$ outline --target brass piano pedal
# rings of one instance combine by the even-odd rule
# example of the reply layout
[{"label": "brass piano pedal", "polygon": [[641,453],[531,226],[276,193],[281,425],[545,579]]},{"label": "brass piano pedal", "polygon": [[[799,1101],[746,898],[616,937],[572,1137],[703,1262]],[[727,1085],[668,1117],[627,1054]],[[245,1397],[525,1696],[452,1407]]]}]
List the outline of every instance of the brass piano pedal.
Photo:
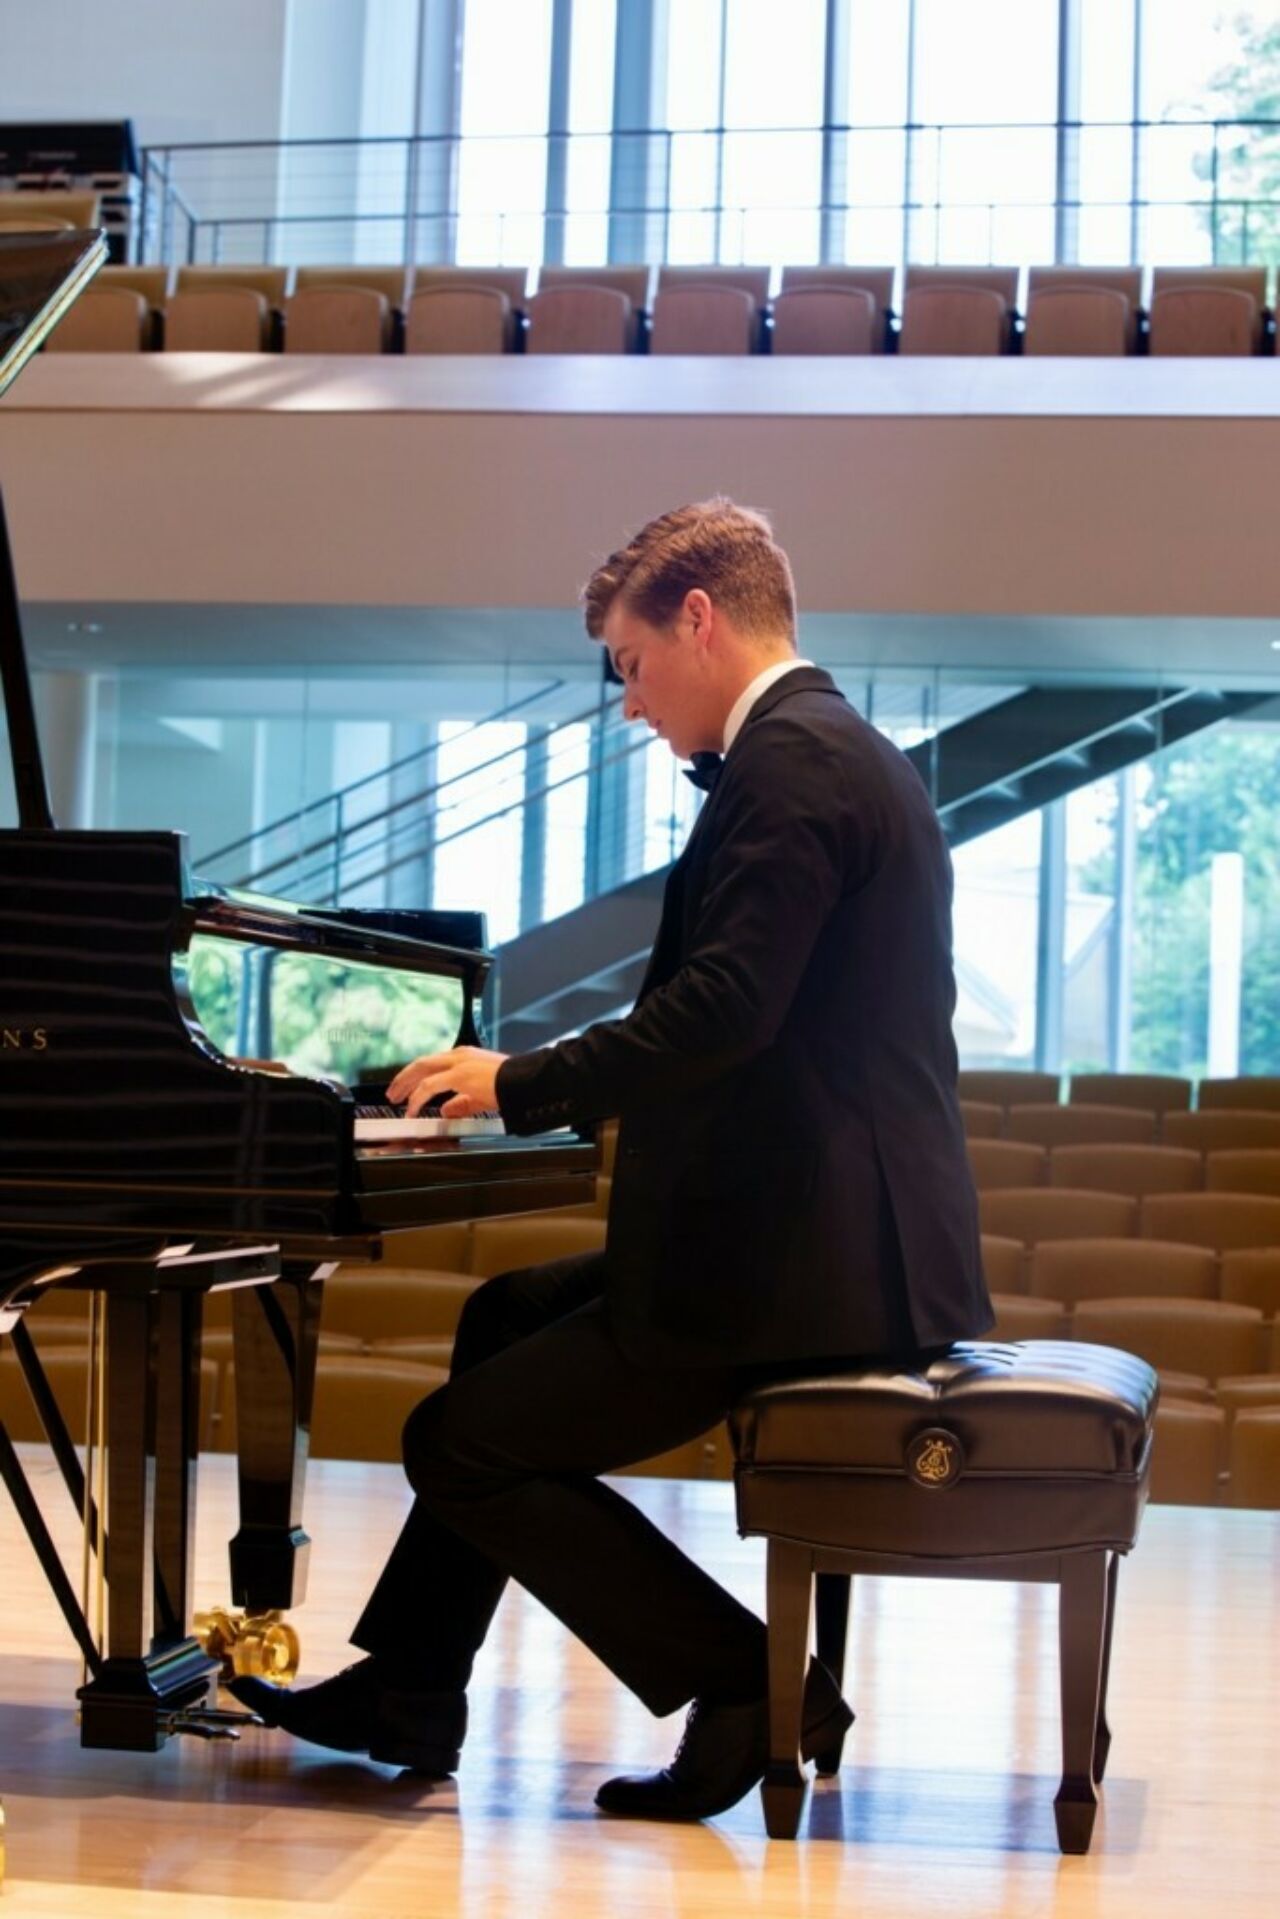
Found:
[{"label": "brass piano pedal", "polygon": [[219,1607],[195,1614],[193,1635],[207,1655],[221,1661],[220,1682],[225,1683],[234,1677],[253,1676],[285,1687],[296,1677],[300,1661],[300,1643],[297,1632],[278,1609],[256,1613],[237,1613]]}]

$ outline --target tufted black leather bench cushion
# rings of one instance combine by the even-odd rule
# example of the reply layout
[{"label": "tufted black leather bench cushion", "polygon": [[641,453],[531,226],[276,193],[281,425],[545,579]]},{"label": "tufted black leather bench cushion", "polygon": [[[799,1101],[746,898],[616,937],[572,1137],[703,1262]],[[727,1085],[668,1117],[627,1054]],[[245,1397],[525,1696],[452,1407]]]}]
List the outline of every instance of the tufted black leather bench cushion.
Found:
[{"label": "tufted black leather bench cushion", "polygon": [[739,1531],[870,1553],[927,1558],[970,1558],[1132,1547],[1145,1499],[1157,1388],[1156,1374],[1143,1361],[1112,1348],[1039,1340],[1028,1344],[965,1343],[920,1371],[867,1370],[771,1383],[745,1396],[732,1413]]}]

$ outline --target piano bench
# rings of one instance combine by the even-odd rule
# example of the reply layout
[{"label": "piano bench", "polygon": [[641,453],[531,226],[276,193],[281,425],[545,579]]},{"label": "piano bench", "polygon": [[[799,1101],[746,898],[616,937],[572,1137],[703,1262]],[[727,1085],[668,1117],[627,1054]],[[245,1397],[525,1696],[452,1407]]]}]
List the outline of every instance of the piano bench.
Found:
[{"label": "piano bench", "polygon": [[[1105,1708],[1119,1555],[1133,1547],[1146,1498],[1158,1386],[1155,1372],[1141,1360],[1112,1348],[1054,1341],[964,1343],[917,1371],[878,1367],[847,1374],[814,1374],[761,1386],[739,1401],[730,1418],[739,1532],[767,1538],[771,1756],[761,1792],[770,1837],[796,1837],[806,1786],[797,1762],[813,1580],[817,1579],[817,1652],[839,1679],[843,1670],[852,1574],[1055,1582],[1059,1588],[1059,1662],[1064,1774],[1055,1803],[1059,1847],[1068,1854],[1088,1851],[1110,1739]],[[839,1771],[839,1747],[817,1756],[819,1774]]]}]

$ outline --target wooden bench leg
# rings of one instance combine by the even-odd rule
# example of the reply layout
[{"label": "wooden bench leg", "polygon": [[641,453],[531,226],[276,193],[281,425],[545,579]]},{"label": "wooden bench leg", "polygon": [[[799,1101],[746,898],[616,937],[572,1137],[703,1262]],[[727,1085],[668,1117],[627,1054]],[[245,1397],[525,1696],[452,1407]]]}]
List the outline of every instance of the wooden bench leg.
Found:
[{"label": "wooden bench leg", "polygon": [[1120,1555],[1112,1552],[1107,1577],[1106,1612],[1103,1639],[1101,1673],[1092,1770],[1095,1783],[1100,1784],[1104,1778],[1111,1741],[1111,1734],[1107,1718],[1107,1699],[1115,1612],[1117,1580]]},{"label": "wooden bench leg", "polygon": [[[829,1670],[839,1686],[843,1687],[850,1606],[853,1582],[852,1577],[841,1573],[818,1572],[815,1582],[815,1617],[817,1657]],[[816,1771],[820,1776],[833,1776],[839,1772],[843,1751],[844,1735],[833,1744],[814,1756]]]},{"label": "wooden bench leg", "polygon": [[767,1601],[770,1745],[768,1765],[761,1789],[767,1831],[771,1838],[794,1839],[798,1830],[807,1785],[798,1763],[807,1661],[813,1572],[813,1552],[788,1540],[769,1539],[767,1569]]},{"label": "wooden bench leg", "polygon": [[1054,1803],[1059,1843],[1063,1853],[1083,1854],[1089,1847],[1097,1806],[1094,1766],[1099,1720],[1101,1679],[1108,1593],[1108,1553],[1099,1551],[1063,1556],[1060,1561],[1059,1612],[1060,1683],[1064,1777]]}]

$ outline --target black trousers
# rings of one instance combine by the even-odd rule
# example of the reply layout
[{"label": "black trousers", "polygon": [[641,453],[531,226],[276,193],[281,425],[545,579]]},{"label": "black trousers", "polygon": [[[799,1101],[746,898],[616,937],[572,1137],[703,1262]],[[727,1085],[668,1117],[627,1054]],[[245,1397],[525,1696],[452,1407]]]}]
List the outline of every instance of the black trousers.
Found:
[{"label": "black trousers", "polygon": [[657,1715],[666,1715],[697,1694],[734,1700],[764,1692],[768,1680],[764,1623],[702,1571],[625,1498],[595,1477],[696,1437],[716,1423],[760,1372],[735,1369],[648,1370],[627,1359],[610,1332],[603,1301],[604,1255],[597,1252],[503,1275],[476,1289],[460,1318],[450,1381],[416,1408],[404,1430],[405,1463],[416,1501],[352,1638],[356,1647],[390,1660],[414,1689],[464,1689],[508,1577],[514,1578],[567,1626]]}]

